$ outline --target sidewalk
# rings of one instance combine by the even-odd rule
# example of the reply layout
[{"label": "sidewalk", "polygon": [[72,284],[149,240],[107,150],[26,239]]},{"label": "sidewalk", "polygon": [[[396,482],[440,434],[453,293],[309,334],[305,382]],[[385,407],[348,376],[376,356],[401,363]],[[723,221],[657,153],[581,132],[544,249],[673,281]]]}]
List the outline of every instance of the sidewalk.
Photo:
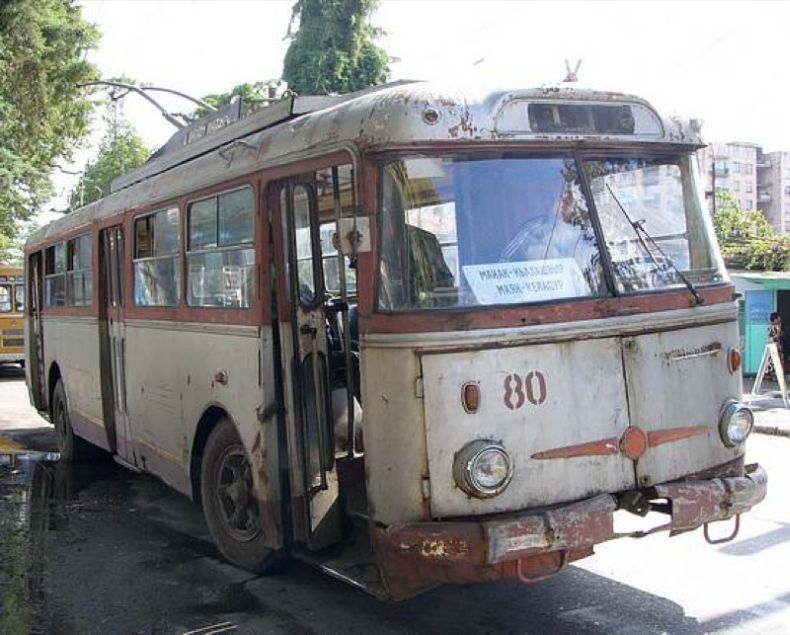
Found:
[{"label": "sidewalk", "polygon": [[[777,383],[764,380],[759,395],[751,394],[754,377],[743,377],[743,400],[753,409],[755,416],[755,432],[790,437],[790,409],[786,409]],[[790,403],[790,396],[787,402]]]}]

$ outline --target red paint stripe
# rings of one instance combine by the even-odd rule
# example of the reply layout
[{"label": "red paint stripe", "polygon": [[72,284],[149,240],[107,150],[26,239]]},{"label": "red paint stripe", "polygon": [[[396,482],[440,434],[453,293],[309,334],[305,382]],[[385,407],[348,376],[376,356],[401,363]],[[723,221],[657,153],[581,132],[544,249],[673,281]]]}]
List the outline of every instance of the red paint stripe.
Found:
[{"label": "red paint stripe", "polygon": [[539,460],[543,460],[563,458],[572,458],[586,456],[615,455],[619,453],[619,441],[616,437],[603,440],[569,446],[538,452],[532,455],[531,458]]},{"label": "red paint stripe", "polygon": [[708,428],[704,426],[695,426],[691,427],[680,427],[648,432],[648,446],[653,447],[676,441],[701,435],[706,433]]}]

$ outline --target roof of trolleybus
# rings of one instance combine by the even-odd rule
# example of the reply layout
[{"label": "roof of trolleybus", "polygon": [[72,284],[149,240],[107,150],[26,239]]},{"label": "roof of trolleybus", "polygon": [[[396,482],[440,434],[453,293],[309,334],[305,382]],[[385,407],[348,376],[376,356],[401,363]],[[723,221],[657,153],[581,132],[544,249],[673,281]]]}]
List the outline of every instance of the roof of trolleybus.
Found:
[{"label": "roof of trolleybus", "polygon": [[684,149],[688,152],[703,145],[696,122],[662,118],[645,100],[628,94],[598,91],[569,83],[527,89],[472,92],[425,82],[399,82],[346,95],[318,97],[290,95],[235,122],[202,135],[196,142],[180,131],[142,167],[116,180],[110,195],[49,224],[32,235],[26,246],[33,248],[62,233],[133,208],[148,207],[262,169],[338,150],[361,151],[460,145],[521,144],[579,144],[610,147],[621,145]]}]

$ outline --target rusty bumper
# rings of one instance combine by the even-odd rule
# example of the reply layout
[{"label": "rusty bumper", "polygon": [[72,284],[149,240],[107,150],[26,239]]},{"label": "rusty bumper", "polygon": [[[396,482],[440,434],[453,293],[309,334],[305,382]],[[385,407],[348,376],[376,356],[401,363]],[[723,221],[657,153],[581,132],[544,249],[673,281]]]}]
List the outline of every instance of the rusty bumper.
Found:
[{"label": "rusty bumper", "polygon": [[[592,554],[593,545],[615,538],[646,535],[642,532],[622,534],[614,531],[614,513],[619,507],[620,495],[603,494],[581,501],[552,508],[473,521],[416,522],[378,529],[376,540],[385,577],[397,582],[408,566],[430,578],[438,578],[438,582],[498,579],[503,577],[538,578],[557,571],[568,562]],[[652,500],[667,499],[661,508],[669,514],[669,522],[651,531],[669,531],[671,535],[695,529],[707,523],[731,518],[747,511],[766,497],[767,477],[761,466],[749,466],[744,476],[675,482],[656,486],[644,493]],[[439,569],[446,569],[443,574],[429,573]]]}]

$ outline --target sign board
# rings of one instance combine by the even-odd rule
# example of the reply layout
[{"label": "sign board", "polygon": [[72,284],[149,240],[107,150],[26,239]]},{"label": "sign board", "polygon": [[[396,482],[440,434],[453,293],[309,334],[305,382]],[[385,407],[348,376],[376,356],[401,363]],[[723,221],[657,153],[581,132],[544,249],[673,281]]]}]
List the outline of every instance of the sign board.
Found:
[{"label": "sign board", "polygon": [[770,322],[770,314],[775,310],[774,299],[775,294],[773,291],[755,290],[750,290],[745,292],[745,310],[747,323],[752,324],[768,325]]},{"label": "sign board", "polygon": [[788,408],[788,398],[786,381],[781,359],[776,343],[771,342],[766,345],[761,363],[752,390],[752,394],[756,395],[760,393],[762,382],[766,373],[769,369],[773,369],[778,384],[785,404],[785,408]]},{"label": "sign board", "polygon": [[560,298],[575,297],[589,294],[589,289],[577,262],[570,258],[540,260],[463,266],[463,272],[469,285],[480,305],[537,302]]}]

